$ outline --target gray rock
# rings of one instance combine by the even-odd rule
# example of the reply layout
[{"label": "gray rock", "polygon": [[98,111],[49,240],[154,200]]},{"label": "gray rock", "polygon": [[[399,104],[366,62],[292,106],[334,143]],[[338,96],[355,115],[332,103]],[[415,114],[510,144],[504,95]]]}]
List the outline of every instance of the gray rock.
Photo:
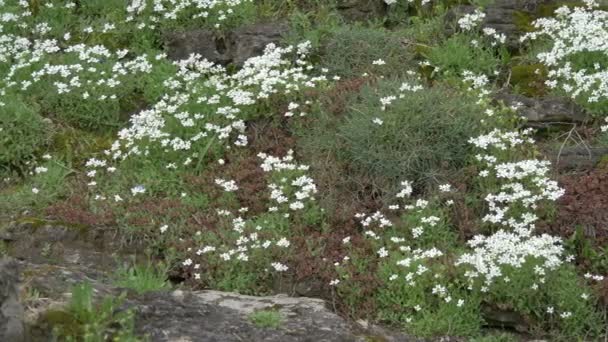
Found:
[{"label": "gray rock", "polygon": [[519,106],[518,114],[527,119],[527,125],[534,127],[542,127],[550,124],[561,123],[584,123],[587,119],[587,114],[584,109],[567,98],[550,96],[538,98],[531,98],[515,94],[503,92],[494,95],[494,101],[501,101],[507,106]]},{"label": "gray rock", "polygon": [[230,57],[226,50],[226,44],[224,38],[218,38],[211,30],[197,29],[184,32],[176,32],[168,33],[165,37],[165,49],[169,58],[173,60],[179,60],[188,58],[192,54],[198,54],[210,61],[222,64],[226,64],[230,61]]},{"label": "gray rock", "polygon": [[182,32],[176,32],[168,33],[165,37],[165,49],[169,58],[173,60],[179,60],[187,58],[192,54],[198,54],[212,62],[224,65],[232,63],[240,67],[249,58],[262,55],[266,46],[271,43],[278,44],[283,36],[288,31],[288,26],[284,23],[260,23],[244,26],[239,28],[222,36],[210,30],[199,29]]},{"label": "gray rock", "polygon": [[366,21],[386,15],[387,8],[386,3],[382,0],[339,0],[337,3],[337,8],[340,13],[346,20],[353,21]]},{"label": "gray rock", "polygon": [[19,271],[17,263],[13,259],[4,258],[0,260],[0,341],[20,342],[25,340],[25,331],[23,321],[23,308],[19,301],[18,294]]},{"label": "gray rock", "polygon": [[[176,291],[172,293],[152,293],[128,303],[136,309],[136,330],[143,334],[147,334],[151,341],[297,341],[321,342],[326,341],[364,341],[364,337],[358,337],[347,322],[326,308],[323,300],[308,298],[297,298],[281,296],[257,297],[214,291],[190,292]],[[258,310],[278,310],[282,319],[280,326],[276,329],[258,327],[249,320],[248,316]]]},{"label": "gray rock", "polygon": [[285,23],[262,23],[258,24],[245,26],[235,30],[230,36],[231,45],[229,51],[232,63],[240,67],[248,59],[252,57],[262,55],[266,46],[272,43],[277,45],[288,30],[288,25]]}]

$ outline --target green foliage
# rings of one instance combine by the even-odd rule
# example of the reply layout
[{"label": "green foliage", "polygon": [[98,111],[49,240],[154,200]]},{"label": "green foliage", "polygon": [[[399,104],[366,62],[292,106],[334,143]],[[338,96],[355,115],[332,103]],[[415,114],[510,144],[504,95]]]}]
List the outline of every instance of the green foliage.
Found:
[{"label": "green foliage", "polygon": [[304,12],[297,9],[289,13],[289,23],[290,29],[284,37],[285,44],[294,46],[304,41],[310,41],[314,49],[319,50],[332,35],[334,31],[338,28],[342,18],[328,6],[320,6],[317,10],[309,12]]},{"label": "green foliage", "polygon": [[[350,103],[348,118],[337,129],[340,144],[335,152],[342,161],[349,164],[355,177],[371,179],[375,188],[394,194],[394,187],[401,181],[410,180],[422,185],[435,182],[450,172],[463,166],[469,155],[470,149],[468,138],[478,133],[479,121],[482,117],[481,109],[475,104],[475,99],[440,85],[417,92],[405,92],[403,97],[396,100],[383,111],[380,110],[379,98],[400,88],[401,81],[396,80],[379,82],[378,87],[367,86],[363,88],[358,99]],[[380,126],[372,121],[377,117],[384,123]]]},{"label": "green foliage", "polygon": [[[97,86],[97,82],[103,82],[113,73],[111,69],[118,61],[114,58],[100,62],[96,67],[98,71],[84,74],[79,81],[84,85],[80,88],[66,93],[59,93],[54,82],[66,82],[58,76],[46,76],[33,85],[29,94],[32,100],[40,106],[42,112],[47,113],[58,121],[80,128],[97,131],[107,130],[109,127],[115,130],[123,125],[132,113],[159,99],[163,94],[163,81],[176,70],[167,62],[155,62],[150,72],[137,72],[133,71],[127,76],[116,77],[120,83],[112,87]],[[74,65],[78,62],[75,54],[67,54],[50,58],[39,63]],[[29,77],[28,68],[20,72],[19,77],[25,79]],[[86,93],[87,99],[82,98]]]},{"label": "green foliage", "polygon": [[471,339],[471,342],[518,342],[521,340],[517,336],[512,334],[506,333],[498,333],[494,334],[490,334],[486,336]]},{"label": "green foliage", "polygon": [[31,105],[29,106],[21,100],[18,96],[13,95],[3,96],[4,106],[0,106],[0,152],[0,175],[8,175],[13,171],[23,173],[28,162],[32,161],[40,151],[48,142],[50,135],[51,128]]},{"label": "green foliage", "polygon": [[33,173],[25,182],[16,185],[0,192],[0,212],[5,211],[6,213],[11,212],[34,208],[40,209],[52,203],[69,191],[69,187],[66,187],[66,178],[74,171],[57,161],[49,161],[39,165],[48,169],[46,172],[37,174]]},{"label": "green foliage", "polygon": [[162,264],[155,266],[150,262],[147,262],[143,264],[136,264],[130,267],[123,266],[116,271],[114,282],[117,286],[134,290],[139,294],[154,291],[165,290],[170,288],[170,285],[167,281],[167,267]]},{"label": "green foliage", "polygon": [[[322,66],[328,68],[331,72],[343,77],[359,77],[365,73],[381,75],[403,75],[408,69],[408,65],[413,67],[413,55],[399,34],[383,29],[377,29],[359,26],[344,26],[335,30],[328,42],[322,57]],[[372,62],[381,59],[385,61],[386,65],[373,65]]]},{"label": "green foliage", "polygon": [[[599,336],[603,331],[602,319],[596,310],[592,292],[576,275],[574,268],[568,265],[561,266],[556,270],[547,272],[543,278],[545,283],[535,283],[536,274],[535,270],[536,260],[528,260],[523,266],[517,269],[510,267],[503,267],[502,272],[509,281],[500,281],[493,284],[488,293],[484,295],[484,301],[492,305],[515,312],[526,318],[527,324],[539,331],[548,331],[557,338],[569,340],[582,336]],[[560,317],[564,313],[569,313],[570,317]],[[583,293],[587,295],[586,299],[582,297]]]},{"label": "green foliage", "polygon": [[123,295],[119,298],[107,297],[97,306],[94,302],[92,285],[84,283],[73,287],[72,292],[72,297],[69,304],[64,310],[50,311],[45,314],[45,320],[52,325],[55,336],[63,341],[103,342],[108,341],[133,342],[141,340],[134,333],[134,313],[129,310],[117,311],[124,299]]},{"label": "green foliage", "polygon": [[444,39],[444,15],[439,15],[428,18],[412,17],[410,20],[411,24],[398,31],[403,37],[407,37],[407,39],[412,39],[419,43],[433,45],[437,44]]},{"label": "green foliage", "polygon": [[258,327],[263,328],[269,328],[276,329],[280,327],[282,319],[280,312],[276,310],[259,310],[255,311],[249,315],[249,320]]},{"label": "green foliage", "polygon": [[[246,294],[259,295],[271,293],[277,276],[271,266],[272,262],[283,261],[289,253],[288,248],[278,246],[275,242],[284,237],[289,238],[295,229],[290,223],[290,219],[277,212],[269,212],[244,221],[243,234],[235,230],[233,217],[222,217],[213,231],[203,232],[195,237],[196,243],[201,246],[218,246],[213,253],[204,254],[193,261],[200,264],[200,276],[202,283],[211,288],[227,291],[232,291]],[[240,260],[234,250],[238,247],[247,249],[247,260]],[[243,236],[255,237],[237,245],[237,240]],[[222,257],[222,253],[232,253],[232,257],[227,260]],[[262,243],[267,247],[262,249]]]},{"label": "green foliage", "polygon": [[[431,49],[426,54],[426,56],[433,66],[440,68],[440,72],[447,76],[457,76],[466,70],[479,74],[491,75],[508,62],[509,55],[505,47],[494,48],[485,42],[483,38],[475,35],[465,34],[456,34],[446,40],[438,46]],[[476,46],[472,44],[472,40],[479,42]]]}]

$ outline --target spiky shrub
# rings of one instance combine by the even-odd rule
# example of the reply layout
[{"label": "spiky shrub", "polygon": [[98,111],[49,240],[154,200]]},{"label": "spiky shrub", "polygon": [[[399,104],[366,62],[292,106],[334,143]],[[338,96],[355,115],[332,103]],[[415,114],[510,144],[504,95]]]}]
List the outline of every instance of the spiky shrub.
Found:
[{"label": "spiky shrub", "polygon": [[[323,54],[322,59],[324,66],[336,74],[343,77],[358,77],[367,72],[382,75],[404,74],[407,69],[407,65],[412,63],[413,54],[401,40],[398,35],[386,30],[355,26],[346,26],[336,30],[331,37]],[[386,64],[377,67],[371,63],[381,58]]]},{"label": "spiky shrub", "polygon": [[390,89],[398,89],[402,82],[398,80],[380,81],[378,87],[368,86],[363,88],[357,99],[351,102],[348,111],[348,118],[338,128],[338,137],[341,143],[336,146],[336,153],[341,160],[349,165],[352,172],[352,176],[371,180],[374,189],[386,193],[392,193],[400,181],[406,179],[415,181],[419,186],[446,175],[462,166],[468,157],[470,148],[467,143],[468,137],[474,136],[477,132],[482,114],[474,99],[442,86],[438,86],[420,91],[406,91],[383,110],[379,100],[392,101],[379,94],[391,94]]},{"label": "spiky shrub", "polygon": [[38,150],[46,144],[49,136],[50,129],[36,110],[22,102],[20,98],[15,96],[6,96],[4,99],[4,106],[0,106],[0,151],[0,174],[7,173],[11,171],[23,172],[27,162],[33,158]]}]

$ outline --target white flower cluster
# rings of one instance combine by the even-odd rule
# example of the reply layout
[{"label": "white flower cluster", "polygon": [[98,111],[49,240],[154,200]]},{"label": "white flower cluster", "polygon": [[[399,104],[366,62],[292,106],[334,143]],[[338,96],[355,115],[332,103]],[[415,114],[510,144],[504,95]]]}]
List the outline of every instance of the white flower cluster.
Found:
[{"label": "white flower cluster", "polygon": [[217,28],[223,22],[234,15],[235,9],[244,4],[253,2],[251,0],[131,0],[126,9],[127,14],[126,22],[137,21],[137,29],[155,29],[157,24],[163,21],[175,21],[185,16],[185,19],[213,19],[217,22],[213,25]]},{"label": "white flower cluster", "polygon": [[[307,42],[299,45],[281,48],[271,44],[266,47],[264,55],[247,60],[242,68],[232,75],[225,69],[195,55],[175,63],[179,68],[175,76],[165,81],[166,95],[150,108],[137,113],[131,117],[129,127],[123,129],[118,133],[118,137],[109,150],[104,151],[109,160],[121,161],[133,155],[146,157],[153,149],[174,160],[168,167],[173,169],[180,165],[188,165],[197,159],[202,159],[205,154],[200,154],[201,148],[212,143],[228,143],[232,139],[234,146],[247,146],[247,137],[243,134],[246,128],[243,116],[251,107],[275,94],[287,95],[307,88],[311,88],[326,80],[326,76],[309,76],[308,72],[314,68],[305,60],[311,44]],[[312,192],[312,182],[303,178],[298,180],[299,186]],[[294,209],[301,205],[301,201],[292,205]],[[296,60],[291,59],[295,54]]]},{"label": "white flower cluster", "polygon": [[[585,95],[587,102],[596,102],[608,99],[608,45],[606,41],[608,34],[608,11],[595,9],[596,3],[590,0],[585,7],[576,7],[572,9],[566,6],[561,7],[555,11],[556,16],[552,18],[542,18],[535,21],[534,25],[537,31],[529,33],[521,37],[521,41],[540,39],[548,39],[551,43],[550,50],[539,53],[536,57],[549,68],[547,85],[552,88],[559,87],[574,98]],[[581,67],[573,64],[573,59],[586,53],[592,58],[596,58],[597,62],[593,63],[593,67]],[[597,57],[593,57],[595,53]]]},{"label": "white flower cluster", "polygon": [[[284,254],[282,251],[290,247],[291,243],[286,237],[278,236],[269,233],[263,226],[255,224],[239,216],[234,216],[230,211],[222,210],[217,214],[223,217],[223,221],[227,222],[232,229],[233,235],[227,233],[223,234],[223,243],[215,244],[203,244],[199,247],[195,249],[188,249],[193,253],[191,257],[183,261],[182,265],[192,269],[195,281],[201,279],[200,271],[201,263],[218,259],[217,262],[224,263],[252,263],[258,265],[260,264],[259,256],[264,255],[272,260],[277,258]],[[288,266],[278,261],[271,261],[266,264],[279,273],[288,270]],[[265,251],[261,254],[256,251]]]},{"label": "white flower cluster", "polygon": [[458,20],[458,24],[460,28],[464,31],[471,31],[477,28],[482,22],[486,16],[484,12],[477,8],[473,13],[466,14]]},{"label": "white flower cluster", "polygon": [[[0,89],[0,96],[7,96],[7,91],[26,92],[39,83],[48,83],[54,86],[53,90],[59,95],[75,94],[85,101],[117,101],[121,94],[121,88],[138,74],[146,74],[152,71],[154,59],[149,55],[130,56],[130,51],[126,49],[113,51],[102,45],[91,46],[81,43],[71,43],[67,41],[59,41],[49,36],[50,26],[46,23],[31,24],[29,6],[27,2],[20,2],[20,12],[13,14],[5,13],[0,18],[0,62],[11,65],[2,77]],[[6,33],[3,25],[12,24],[18,20],[19,24],[14,33]],[[113,25],[108,23],[105,27],[98,29],[98,33],[104,33]],[[95,32],[92,28],[87,28],[87,34]],[[72,36],[67,32],[64,38]]]},{"label": "white flower cluster", "polygon": [[268,209],[271,211],[278,211],[282,206],[294,211],[300,210],[304,209],[307,201],[314,201],[314,194],[317,193],[317,188],[312,178],[303,173],[310,168],[306,165],[300,165],[294,162],[293,152],[291,149],[286,156],[282,158],[271,156],[264,153],[257,154],[263,160],[261,167],[264,171],[272,174],[272,178],[278,180],[268,185],[270,192],[270,198],[278,205]]},{"label": "white flower cluster", "polygon": [[494,130],[488,134],[470,139],[471,143],[490,154],[477,154],[476,159],[486,167],[479,174],[482,178],[490,177],[494,178],[502,183],[499,192],[488,194],[485,199],[488,204],[489,212],[483,219],[485,221],[510,227],[523,235],[528,235],[533,228],[532,224],[536,219],[532,212],[536,209],[539,202],[544,201],[554,201],[563,195],[564,190],[558,187],[557,182],[548,178],[550,162],[546,161],[535,160],[501,161],[498,155],[505,151],[527,143],[533,143],[533,139],[529,137],[531,130],[520,132],[503,132],[499,130]]},{"label": "white flower cluster", "polygon": [[[399,95],[392,95],[380,98],[381,108],[382,111],[385,111],[388,106],[392,104],[396,100],[405,98],[405,92],[417,92],[422,90],[425,88],[419,84],[420,80],[419,74],[413,81],[405,82],[402,83],[399,89]],[[412,76],[414,72],[408,71],[408,75]]]},{"label": "white flower cluster", "polygon": [[[461,30],[465,32],[469,32],[473,31],[478,30],[486,15],[484,12],[477,8],[473,13],[466,14],[458,20],[458,24]],[[507,38],[504,33],[499,33],[496,29],[489,27],[483,27],[480,32],[487,37],[491,38],[491,46],[495,46],[499,44],[504,44]],[[474,46],[478,43],[473,42]]]},{"label": "white flower cluster", "polygon": [[[230,74],[222,67],[194,55],[177,63],[180,69],[175,77],[164,83],[170,92],[151,109],[142,111],[131,118],[131,127],[119,131],[119,139],[108,153],[115,159],[122,159],[131,154],[142,154],[139,142],[159,142],[162,147],[170,147],[172,151],[189,150],[201,139],[212,136],[224,141],[236,134],[235,145],[242,146],[247,145],[247,138],[243,134],[245,127],[244,120],[238,116],[249,107],[268,98],[273,94],[280,93],[286,94],[309,87],[314,87],[320,82],[325,80],[325,76],[311,77],[305,73],[314,68],[304,60],[311,44],[305,43],[295,47],[280,48],[270,43],[266,48],[264,55],[248,59],[241,70],[234,74]],[[189,132],[185,136],[174,136],[167,125],[168,121],[176,123]],[[211,112],[205,114],[186,111],[193,103],[208,109],[215,108],[215,113]],[[295,52],[298,57],[293,67],[288,55]],[[204,94],[215,94],[209,97]]]},{"label": "white flower cluster", "polygon": [[467,243],[473,248],[473,253],[466,253],[460,256],[455,265],[468,265],[473,269],[465,273],[471,280],[479,278],[483,280],[485,287],[489,287],[496,279],[503,276],[503,270],[505,266],[519,268],[531,260],[535,260],[539,263],[538,267],[549,270],[553,270],[562,264],[562,259],[564,252],[560,238],[544,234],[540,236],[528,236],[501,230],[489,236],[477,235]]}]

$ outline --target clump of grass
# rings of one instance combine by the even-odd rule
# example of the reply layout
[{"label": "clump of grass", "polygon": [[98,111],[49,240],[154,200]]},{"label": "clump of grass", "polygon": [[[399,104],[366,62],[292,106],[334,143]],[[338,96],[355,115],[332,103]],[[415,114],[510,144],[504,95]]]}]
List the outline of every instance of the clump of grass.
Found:
[{"label": "clump of grass", "polygon": [[[492,47],[485,43],[485,38],[469,34],[457,34],[449,38],[439,45],[428,50],[424,53],[433,66],[439,67],[441,72],[447,76],[457,76],[466,70],[479,74],[491,75],[508,62],[509,58],[508,52],[505,47],[497,48]],[[471,42],[474,40],[478,41],[475,45]]]},{"label": "clump of grass", "polygon": [[254,312],[249,315],[249,320],[258,327],[263,328],[269,328],[276,329],[280,327],[282,319],[279,311],[275,310],[260,310]]},{"label": "clump of grass", "polygon": [[134,315],[132,311],[116,311],[124,300],[124,296],[117,297],[106,297],[98,305],[94,303],[92,286],[88,283],[82,283],[72,288],[72,297],[66,309],[49,311],[45,315],[45,321],[51,325],[56,338],[63,341],[84,341],[88,342],[117,341],[142,341],[134,334]]},{"label": "clump of grass", "polygon": [[167,267],[161,264],[157,268],[150,262],[142,264],[137,264],[130,267],[121,266],[116,273],[114,283],[120,287],[131,289],[140,294],[148,292],[169,289],[170,285],[167,281],[167,274],[166,276]]}]

